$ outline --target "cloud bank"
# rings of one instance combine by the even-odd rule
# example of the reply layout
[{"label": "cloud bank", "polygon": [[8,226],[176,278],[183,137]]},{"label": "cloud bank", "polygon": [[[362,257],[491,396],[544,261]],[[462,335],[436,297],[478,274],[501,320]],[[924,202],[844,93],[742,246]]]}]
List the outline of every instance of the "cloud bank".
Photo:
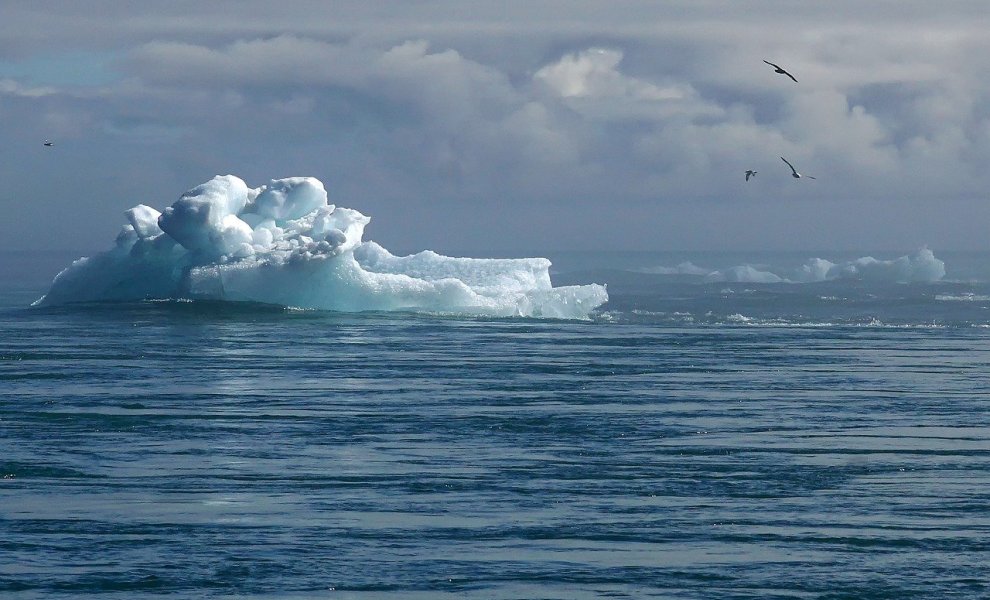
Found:
[{"label": "cloud bank", "polygon": [[[309,172],[332,184],[337,197],[396,219],[378,223],[382,235],[408,247],[418,242],[402,225],[435,208],[420,230],[440,247],[639,249],[862,247],[867,244],[981,247],[990,183],[990,68],[985,11],[968,2],[937,10],[912,2],[864,7],[841,2],[826,9],[799,5],[780,16],[777,3],[623,3],[605,10],[600,3],[577,1],[562,16],[554,2],[479,9],[469,17],[450,3],[413,4],[382,11],[355,5],[329,9],[317,3],[274,9],[262,3],[223,4],[186,10],[160,6],[139,14],[107,3],[110,18],[96,22],[75,4],[52,2],[12,7],[5,17],[13,34],[0,43],[0,112],[16,145],[29,148],[48,136],[58,141],[58,153],[22,152],[0,167],[13,214],[0,234],[20,246],[33,242],[17,223],[36,221],[43,209],[65,210],[79,198],[97,207],[88,229],[95,236],[150,181],[153,189],[176,189],[219,172],[238,172],[255,179],[272,172]],[[783,155],[820,179],[793,182],[777,157]],[[778,61],[799,76],[798,86],[772,72],[761,59]],[[56,233],[89,244],[93,239],[67,228]],[[42,39],[31,33],[43,19],[49,33]],[[741,174],[752,167],[761,174],[746,184]],[[46,175],[43,185],[18,173]],[[44,52],[62,54],[63,60],[40,59]],[[92,73],[91,84],[80,83],[79,73]]]}]

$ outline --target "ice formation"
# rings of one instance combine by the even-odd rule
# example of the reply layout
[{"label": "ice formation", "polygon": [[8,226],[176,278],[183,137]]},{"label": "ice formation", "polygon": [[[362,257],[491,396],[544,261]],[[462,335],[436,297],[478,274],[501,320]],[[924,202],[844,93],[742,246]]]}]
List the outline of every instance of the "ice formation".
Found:
[{"label": "ice formation", "polygon": [[935,257],[931,250],[925,246],[912,255],[907,255],[891,260],[879,260],[869,256],[837,264],[821,258],[812,258],[799,268],[790,272],[775,273],[767,267],[748,265],[743,265],[721,270],[709,270],[685,261],[675,267],[653,267],[642,271],[662,275],[684,275],[695,276],[707,283],[731,282],[772,284],[777,283],[812,283],[839,280],[855,280],[880,283],[931,283],[941,280],[945,275],[945,266],[943,261]]},{"label": "ice formation", "polygon": [[55,278],[48,293],[34,303],[40,305],[90,301],[188,298],[266,303],[293,307],[342,311],[388,311],[399,310],[501,316],[584,318],[608,299],[605,287],[597,284],[552,287],[549,274],[550,261],[543,258],[509,259],[450,258],[428,251],[405,257],[394,256],[375,242],[361,240],[370,218],[355,210],[329,205],[324,185],[316,178],[302,177],[275,180],[254,190],[234,175],[219,176],[191,190],[162,212],[142,204],[125,211],[127,220],[112,249],[91,257],[78,259]]},{"label": "ice formation", "polygon": [[924,282],[928,283],[941,280],[945,275],[945,266],[943,261],[936,258],[931,250],[924,246],[911,256],[906,255],[892,260],[879,260],[869,256],[837,264],[820,258],[812,259],[802,266],[794,276],[795,280],[801,282],[813,282],[840,279],[852,279],[868,281],[906,283]]}]

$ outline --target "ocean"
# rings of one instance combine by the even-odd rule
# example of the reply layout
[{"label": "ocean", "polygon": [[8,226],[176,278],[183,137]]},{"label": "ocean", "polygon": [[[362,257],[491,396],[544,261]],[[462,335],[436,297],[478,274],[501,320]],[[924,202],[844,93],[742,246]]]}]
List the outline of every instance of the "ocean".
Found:
[{"label": "ocean", "polygon": [[[945,276],[900,281],[897,262],[868,263],[861,254],[573,253],[551,255],[553,284],[606,283],[610,300],[585,320],[492,317],[402,312],[345,313],[215,301],[98,302],[30,307],[74,256],[7,254],[0,258],[0,596],[7,598],[562,598],[979,598],[990,591],[990,254],[935,253],[945,263]],[[811,277],[817,256],[839,266],[827,277]],[[873,253],[880,261],[896,261],[897,253]]]}]

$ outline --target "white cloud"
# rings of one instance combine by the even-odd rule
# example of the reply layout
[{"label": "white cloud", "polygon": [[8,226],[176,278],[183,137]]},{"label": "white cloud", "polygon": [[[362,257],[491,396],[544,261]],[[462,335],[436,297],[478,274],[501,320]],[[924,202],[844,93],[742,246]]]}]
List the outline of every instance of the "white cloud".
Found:
[{"label": "white cloud", "polygon": [[592,48],[579,53],[566,55],[556,63],[542,67],[535,73],[534,78],[545,83],[549,87],[564,98],[627,97],[642,100],[662,101],[682,99],[691,92],[684,86],[671,86],[664,88],[623,75],[618,69],[624,53],[613,49]]},{"label": "white cloud", "polygon": [[589,117],[605,119],[662,119],[673,116],[719,115],[721,111],[717,106],[703,101],[691,85],[684,82],[669,82],[663,85],[626,75],[619,68],[624,53],[614,49],[591,48],[580,52],[566,55],[556,62],[542,67],[532,76],[537,85],[560,97],[570,108]]}]

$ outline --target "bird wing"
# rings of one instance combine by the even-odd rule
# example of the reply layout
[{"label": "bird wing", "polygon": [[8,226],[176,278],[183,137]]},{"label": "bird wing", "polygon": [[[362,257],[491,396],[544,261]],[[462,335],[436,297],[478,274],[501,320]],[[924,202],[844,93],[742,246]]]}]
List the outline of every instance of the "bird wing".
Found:
[{"label": "bird wing", "polygon": [[796,83],[798,82],[794,76],[778,65],[774,63],[768,61],[764,59],[763,62],[769,65],[774,67],[780,73],[784,74],[790,78]]},{"label": "bird wing", "polygon": [[793,165],[783,157],[779,157],[790,167],[793,173],[797,174],[797,172]]},{"label": "bird wing", "polygon": [[747,182],[750,178],[752,174],[751,172],[747,171],[745,175],[745,179]]},{"label": "bird wing", "polygon": [[816,177],[808,175],[804,175],[803,177],[813,179],[817,179]]}]

